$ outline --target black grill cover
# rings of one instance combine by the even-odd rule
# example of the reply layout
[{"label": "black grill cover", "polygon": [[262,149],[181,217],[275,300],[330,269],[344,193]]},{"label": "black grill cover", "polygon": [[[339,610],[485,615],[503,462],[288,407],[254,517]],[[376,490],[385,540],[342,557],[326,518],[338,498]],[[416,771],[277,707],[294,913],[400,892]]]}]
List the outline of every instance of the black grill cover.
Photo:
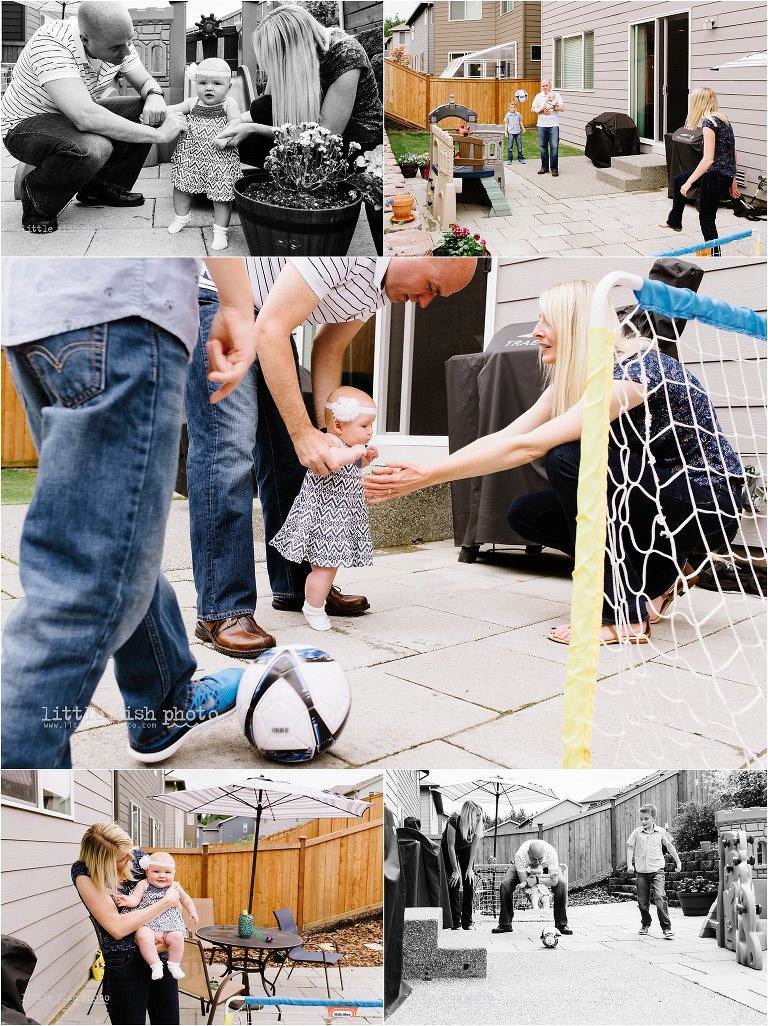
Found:
[{"label": "black grill cover", "polygon": [[611,158],[619,156],[636,155],[640,153],[640,142],[636,125],[629,115],[617,112],[605,112],[587,123],[585,127],[586,137],[585,154],[597,168],[606,168],[611,166]]},{"label": "black grill cover", "polygon": [[[673,180],[677,175],[695,168],[703,154],[703,132],[701,128],[691,129],[683,127],[671,134],[665,134],[664,138],[668,176],[668,197],[673,198]],[[693,201],[698,197],[699,187],[694,183],[688,194],[689,200]]]},{"label": "black grill cover", "polygon": [[35,952],[27,943],[13,936],[2,936],[2,1023],[11,1024],[34,1024],[38,1021],[27,1017],[24,1011],[23,1002],[28,983],[37,963]]},{"label": "black grill cover", "polygon": [[385,804],[384,815],[384,921],[385,966],[384,970],[385,1014],[389,1016],[407,997],[411,991],[411,986],[402,979],[404,913],[405,909],[405,880],[401,870],[399,848],[396,833],[394,817],[390,809]]}]

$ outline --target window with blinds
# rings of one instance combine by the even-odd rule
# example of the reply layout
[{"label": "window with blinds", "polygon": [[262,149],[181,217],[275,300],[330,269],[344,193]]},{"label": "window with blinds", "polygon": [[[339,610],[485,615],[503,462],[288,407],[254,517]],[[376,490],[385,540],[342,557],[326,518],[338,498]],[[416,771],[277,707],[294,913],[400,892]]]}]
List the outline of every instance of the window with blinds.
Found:
[{"label": "window with blinds", "polygon": [[449,5],[449,21],[478,20],[482,20],[482,0],[450,0]]},{"label": "window with blinds", "polygon": [[571,36],[554,38],[555,89],[570,90],[594,89],[594,32],[587,32]]}]

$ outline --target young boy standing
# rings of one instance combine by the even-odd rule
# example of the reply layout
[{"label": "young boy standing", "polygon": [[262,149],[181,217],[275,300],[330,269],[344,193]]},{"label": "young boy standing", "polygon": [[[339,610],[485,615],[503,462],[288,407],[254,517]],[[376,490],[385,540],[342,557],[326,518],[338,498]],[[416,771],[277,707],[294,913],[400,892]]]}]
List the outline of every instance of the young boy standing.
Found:
[{"label": "young boy standing", "polygon": [[508,161],[511,163],[513,159],[513,142],[516,144],[518,160],[521,164],[526,164],[523,158],[522,141],[522,134],[525,130],[522,121],[522,115],[517,111],[515,103],[511,101],[507,114],[505,115],[504,122],[508,137]]},{"label": "young boy standing", "polygon": [[638,903],[641,915],[641,927],[638,935],[647,936],[652,922],[649,907],[651,899],[655,905],[664,939],[669,940],[674,938],[668,911],[668,905],[665,890],[665,864],[664,845],[675,860],[677,872],[681,869],[680,859],[671,837],[666,830],[656,824],[657,808],[652,803],[639,808],[640,826],[634,829],[627,841],[627,868],[630,873],[635,868]]}]

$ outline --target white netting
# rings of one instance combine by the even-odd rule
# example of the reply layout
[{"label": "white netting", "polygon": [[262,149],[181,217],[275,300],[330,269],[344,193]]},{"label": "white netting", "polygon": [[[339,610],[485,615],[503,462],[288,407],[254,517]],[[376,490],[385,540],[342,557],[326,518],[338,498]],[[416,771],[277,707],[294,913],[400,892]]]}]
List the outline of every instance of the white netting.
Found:
[{"label": "white netting", "polygon": [[728,258],[741,256],[750,257],[765,255],[765,243],[758,230],[746,229],[708,242],[702,242],[659,253],[658,256],[671,257],[687,256],[720,257]]},{"label": "white netting", "polygon": [[[600,647],[592,725],[592,748],[594,765],[737,766],[764,758],[766,745],[766,518],[765,514],[766,430],[766,342],[743,332],[712,325],[731,315],[723,302],[713,318],[707,309],[686,324],[637,307],[622,318],[622,334],[638,341],[638,356],[623,359],[623,377],[640,383],[647,399],[610,423],[606,553],[610,566],[604,594],[604,620],[613,612],[620,637],[640,630],[641,616],[659,616],[646,643]],[[662,613],[659,600],[670,585],[674,595]],[[672,305],[674,288],[661,298]],[[582,450],[591,442],[584,436]],[[655,599],[655,608],[643,604]]]}]

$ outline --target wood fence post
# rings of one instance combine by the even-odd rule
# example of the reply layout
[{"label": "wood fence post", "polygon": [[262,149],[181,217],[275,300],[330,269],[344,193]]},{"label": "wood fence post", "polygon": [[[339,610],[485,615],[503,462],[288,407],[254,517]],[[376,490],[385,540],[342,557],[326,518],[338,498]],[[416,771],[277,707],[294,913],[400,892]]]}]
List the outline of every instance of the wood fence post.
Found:
[{"label": "wood fence post", "polygon": [[618,835],[617,830],[616,803],[616,798],[610,798],[610,853],[612,870],[615,871],[617,867]]},{"label": "wood fence post", "polygon": [[299,855],[298,878],[297,911],[297,924],[299,932],[302,931],[304,923],[304,889],[305,871],[306,845],[307,837],[303,835],[299,837]]},{"label": "wood fence post", "polygon": [[544,831],[544,824],[541,822],[537,824],[537,835],[538,839],[543,839]]},{"label": "wood fence post", "polygon": [[202,896],[206,898],[210,897],[208,887],[208,867],[209,845],[203,843],[202,848],[201,879],[201,888]]}]

